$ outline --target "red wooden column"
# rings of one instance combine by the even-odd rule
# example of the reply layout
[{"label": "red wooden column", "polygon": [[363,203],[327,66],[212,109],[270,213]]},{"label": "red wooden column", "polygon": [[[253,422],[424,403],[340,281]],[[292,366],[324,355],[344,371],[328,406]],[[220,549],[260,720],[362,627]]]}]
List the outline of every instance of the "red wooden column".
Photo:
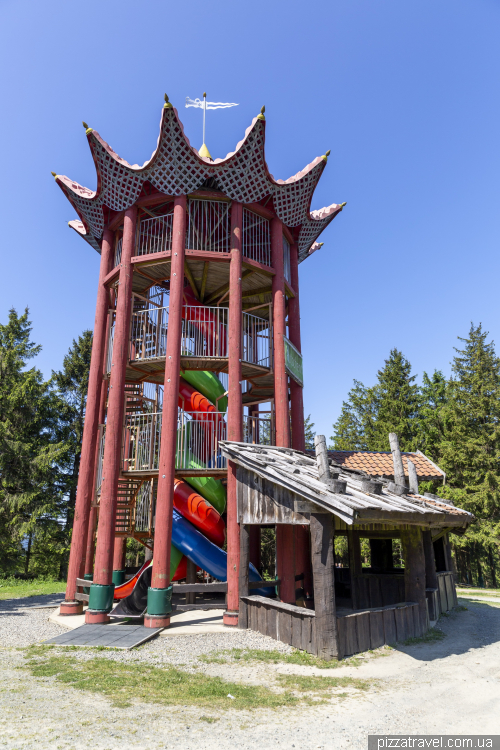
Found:
[{"label": "red wooden column", "polygon": [[125,561],[126,539],[123,537],[115,537],[114,544],[113,562],[112,581],[116,587],[124,582],[125,573],[124,566]]},{"label": "red wooden column", "polygon": [[187,196],[177,196],[174,202],[169,308],[163,401],[162,424],[156,511],[154,553],[151,585],[148,590],[147,611],[144,621],[145,627],[168,627],[170,620],[169,616],[171,609],[169,598],[171,545],[173,514],[173,500],[177,438],[178,404],[182,326],[182,314],[184,279],[184,269]]},{"label": "red wooden column", "polygon": [[[84,574],[84,579],[93,580],[93,574],[95,547],[95,534],[97,522],[97,507],[91,504],[90,511],[87,535],[86,552]],[[108,380],[103,380],[102,384],[100,405],[99,412],[99,425],[104,424],[108,386]],[[95,461],[93,487],[92,490],[91,503],[94,502],[96,488],[99,454],[99,440],[96,441]],[[106,329],[109,334],[109,323]]]},{"label": "red wooden column", "polygon": [[[228,379],[228,440],[242,441],[242,396],[241,387],[242,369],[241,364],[242,350],[241,346],[242,326],[242,292],[241,288],[242,268],[242,220],[243,212],[241,203],[232,202],[231,211],[231,249],[229,293]],[[225,625],[238,626],[239,595],[240,535],[237,514],[236,478],[236,465],[229,460],[228,467],[227,494],[227,609],[222,619]]]},{"label": "red wooden column", "polygon": [[[274,374],[276,445],[282,447],[290,447],[289,405],[288,388],[288,378],[285,368],[285,359],[284,338],[286,334],[286,321],[284,275],[283,230],[282,223],[279,219],[275,218],[271,222],[271,252],[272,262],[275,272],[272,282],[273,316],[273,334],[274,356],[273,364]],[[281,600],[285,602],[295,604],[295,558],[293,526],[280,524],[276,528],[276,548],[278,576],[281,581],[280,590]]]},{"label": "red wooden column", "polygon": [[[256,525],[250,525],[248,530],[249,534],[249,560],[259,571],[261,567],[261,527]],[[250,407],[250,416],[255,418],[258,420],[260,412],[259,403]],[[259,436],[259,421],[254,422],[254,427],[256,435],[254,431],[254,441],[258,442]]]},{"label": "red wooden column", "polygon": [[[296,296],[288,301],[288,322],[289,338],[292,344],[301,352],[300,311],[299,293],[298,248],[296,244],[291,244],[290,251],[291,284]],[[306,598],[312,598],[313,593],[312,587],[311,563],[309,526],[295,526],[295,550],[296,574],[304,576],[302,585],[298,584],[297,588],[303,587]],[[290,377],[290,392],[292,447],[300,451],[305,451],[303,388]]]},{"label": "red wooden column", "polygon": [[108,612],[112,609],[113,599],[112,566],[113,560],[118,481],[121,467],[121,461],[125,399],[125,379],[129,348],[129,336],[132,300],[132,268],[131,259],[134,254],[137,216],[137,207],[133,206],[125,211],[123,235],[113,349],[110,378],[101,494],[100,499],[98,532],[93,583],[90,588],[89,607],[86,613],[86,623],[100,623],[109,621]]},{"label": "red wooden column", "polygon": [[83,609],[81,602],[75,601],[76,579],[80,574],[85,557],[90,507],[92,499],[94,472],[94,462],[97,440],[104,354],[106,339],[106,330],[108,303],[107,290],[103,281],[111,269],[113,258],[113,246],[114,234],[106,228],[103,235],[92,350],[89,377],[85,420],[82,441],[82,448],[70,553],[65,601],[61,604],[60,615],[80,614]]}]

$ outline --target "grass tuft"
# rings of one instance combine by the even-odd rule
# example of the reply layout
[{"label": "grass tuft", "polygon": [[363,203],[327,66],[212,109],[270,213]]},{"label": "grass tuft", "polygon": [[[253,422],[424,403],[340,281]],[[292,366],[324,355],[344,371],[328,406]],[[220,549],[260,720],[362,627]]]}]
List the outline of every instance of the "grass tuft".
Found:
[{"label": "grass tuft", "polygon": [[439,642],[445,638],[446,634],[438,628],[432,628],[423,635],[419,637],[413,637],[406,639],[403,643],[404,646],[410,646],[414,645]]},{"label": "grass tuft", "polygon": [[[58,655],[38,649],[27,649],[28,658],[26,666],[34,677],[53,677],[56,681],[77,689],[107,696],[116,707],[127,707],[136,701],[172,705],[195,705],[199,707],[247,709],[266,708],[273,709],[295,705],[298,699],[289,692],[275,692],[266,687],[244,685],[209,676],[185,672],[173,667],[158,668],[143,664],[126,664],[99,657],[83,661],[72,656]],[[234,700],[227,697],[228,693],[234,696]]]},{"label": "grass tuft", "polygon": [[[218,664],[225,664],[237,661],[249,662],[254,661],[277,664],[292,664],[315,667],[322,669],[335,669],[341,666],[358,666],[362,663],[360,659],[356,657],[344,659],[341,662],[336,660],[326,661],[304,651],[294,649],[292,653],[286,653],[276,650],[250,649],[233,648],[228,650],[200,656],[197,658],[205,663]],[[374,653],[372,655],[374,658],[380,654]]]},{"label": "grass tuft", "polygon": [[220,717],[216,717],[203,715],[199,717],[200,720],[209,723],[213,723],[217,721],[219,721]]},{"label": "grass tuft", "polygon": [[280,674],[278,677],[279,684],[285,688],[300,692],[311,692],[315,693],[329,691],[338,688],[344,688],[349,687],[358,690],[366,691],[371,686],[368,681],[350,677],[309,676],[292,674]]}]

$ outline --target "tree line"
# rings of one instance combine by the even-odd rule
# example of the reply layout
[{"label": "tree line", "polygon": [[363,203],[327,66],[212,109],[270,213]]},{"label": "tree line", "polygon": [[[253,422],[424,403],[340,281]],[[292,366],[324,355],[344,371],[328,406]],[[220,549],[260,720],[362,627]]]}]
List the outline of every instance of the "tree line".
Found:
[{"label": "tree line", "polygon": [[[430,375],[424,372],[420,385],[403,353],[393,348],[371,387],[355,380],[333,428],[330,447],[341,450],[389,450],[388,433],[396,431],[403,451],[420,450],[446,472],[446,485],[422,481],[420,491],[430,491],[473,513],[477,520],[462,537],[454,533],[451,537],[460,582],[497,587],[500,575],[500,360],[481,325],[472,327],[455,352],[449,379],[438,369]],[[0,326],[0,576],[22,573],[65,578],[68,559],[76,496],[93,332],[86,330],[72,342],[60,369],[45,380],[40,370],[29,365],[42,349],[33,340],[28,308],[20,315],[11,308],[7,323]],[[307,447],[314,448],[314,425],[309,414],[305,421]]]},{"label": "tree line", "polygon": [[421,384],[417,384],[411,365],[401,351],[393,349],[377,374],[376,382],[370,387],[356,380],[343,403],[340,415],[333,426],[332,449],[390,451],[388,436],[391,431],[397,433],[402,451],[420,450],[446,473],[446,485],[435,482],[420,482],[420,492],[429,491],[476,515],[477,520],[464,535],[451,534],[451,540],[460,583],[496,587],[500,574],[500,359],[496,354],[493,341],[488,341],[489,333],[472,323],[467,337],[458,337],[460,344],[455,350],[449,378],[437,369],[430,375],[424,372]]},{"label": "tree line", "polygon": [[31,325],[28,308],[20,315],[12,308],[6,324],[0,325],[0,577],[21,573],[65,579],[66,574],[76,495],[92,342],[92,331],[85,331],[74,341],[63,361],[61,370],[56,371],[46,380],[40,370],[28,365],[41,352],[41,346],[31,340]]}]

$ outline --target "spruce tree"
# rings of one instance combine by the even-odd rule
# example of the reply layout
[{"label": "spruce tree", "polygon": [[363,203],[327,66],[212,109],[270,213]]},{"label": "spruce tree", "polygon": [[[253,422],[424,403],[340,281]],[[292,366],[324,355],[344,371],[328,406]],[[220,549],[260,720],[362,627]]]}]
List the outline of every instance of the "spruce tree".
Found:
[{"label": "spruce tree", "polygon": [[373,434],[369,439],[369,449],[385,451],[390,449],[388,436],[392,431],[398,435],[400,447],[405,451],[416,450],[418,438],[419,411],[421,399],[418,386],[415,382],[417,376],[411,375],[411,364],[398,349],[392,349],[384,367],[377,373],[378,381],[376,385],[377,411]]},{"label": "spruce tree", "polygon": [[315,450],[314,438],[317,432],[314,430],[315,424],[311,420],[311,415],[309,414],[306,418],[304,422],[304,428],[305,444],[306,450]]},{"label": "spruce tree", "polygon": [[42,348],[31,341],[31,328],[28,309],[20,316],[11,308],[7,325],[0,324],[0,522],[5,546],[1,545],[0,566],[4,573],[17,568],[23,555],[25,572],[29,571],[33,540],[38,535],[44,535],[50,527],[56,528],[62,504],[58,464],[64,457],[67,447],[54,438],[58,412],[58,400],[52,390],[50,381],[44,381],[42,374],[37,368],[26,369],[27,364]]},{"label": "spruce tree", "polygon": [[333,424],[334,434],[330,438],[335,450],[368,450],[373,433],[377,415],[377,399],[375,390],[366,388],[360,381],[354,380],[353,388],[349,391],[347,401],[343,402],[341,413],[337,421]]},{"label": "spruce tree", "polygon": [[489,569],[490,582],[496,586],[496,569],[500,544],[500,473],[499,469],[500,451],[500,359],[496,356],[493,342],[487,342],[488,332],[482,330],[482,325],[475,327],[472,323],[468,337],[458,339],[463,342],[463,349],[457,349],[452,366],[452,378],[449,385],[449,397],[444,413],[445,434],[440,446],[440,464],[447,474],[447,484],[441,493],[457,505],[473,513],[478,520],[463,538],[454,537],[460,563],[464,565],[467,557],[462,554],[467,550],[472,553],[475,566],[474,573],[479,582],[483,575],[481,560]]}]

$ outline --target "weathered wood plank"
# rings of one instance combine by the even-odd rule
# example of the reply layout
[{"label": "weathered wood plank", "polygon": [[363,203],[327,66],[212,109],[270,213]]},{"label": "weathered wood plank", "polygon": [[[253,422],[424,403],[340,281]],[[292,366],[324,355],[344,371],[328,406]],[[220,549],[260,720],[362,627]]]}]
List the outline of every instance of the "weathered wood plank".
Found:
[{"label": "weathered wood plank", "polygon": [[281,611],[278,613],[279,629],[279,640],[284,643],[291,645],[291,623],[292,617],[291,613],[285,611]]},{"label": "weathered wood plank", "polygon": [[296,613],[301,614],[305,617],[315,618],[315,612],[311,610],[275,600],[266,598],[259,595],[252,595],[245,598],[249,602],[261,602],[268,605],[268,606],[280,611],[285,611],[291,613]]},{"label": "weathered wood plank", "polygon": [[173,594],[202,593],[227,593],[227,582],[214,582],[212,583],[205,583],[181,584],[173,583]]},{"label": "weathered wood plank", "polygon": [[378,648],[384,644],[384,627],[383,614],[382,610],[377,612],[372,612],[369,614],[370,630],[370,641],[372,649]]},{"label": "weathered wood plank", "polygon": [[347,629],[351,623],[348,623],[348,617],[344,617],[342,618],[337,618],[337,622],[338,642],[339,652],[338,654],[339,658],[342,658],[348,653],[347,648]]},{"label": "weathered wood plank", "polygon": [[384,631],[384,640],[386,644],[392,644],[396,643],[397,639],[396,625],[395,614],[396,610],[392,609],[382,611]]},{"label": "weathered wood plank", "polygon": [[396,630],[397,642],[404,642],[408,638],[408,634],[406,616],[405,612],[406,608],[398,608],[394,610],[395,618]]},{"label": "weathered wood plank", "polygon": [[267,613],[267,635],[277,641],[277,611],[274,607],[269,607]]},{"label": "weathered wood plank", "polygon": [[403,611],[404,611],[406,623],[407,638],[415,638],[415,629],[414,618],[411,604],[410,606],[405,607]]},{"label": "weathered wood plank", "polygon": [[441,612],[445,612],[449,609],[448,605],[446,587],[445,581],[443,575],[438,575],[438,586],[440,602],[440,606]]},{"label": "weathered wood plank", "polygon": [[448,606],[448,608],[451,609],[455,606],[455,594],[456,596],[455,586],[452,573],[445,575],[445,584]]},{"label": "weathered wood plank", "polygon": [[370,603],[370,607],[379,607],[383,605],[383,600],[381,590],[381,576],[377,576],[373,575],[368,578],[368,583]]},{"label": "weathered wood plank", "polygon": [[239,603],[238,627],[245,630],[248,626],[248,605],[246,601],[243,597],[247,597],[249,593],[249,573],[250,551],[250,530],[248,525],[240,524],[240,555],[239,578],[239,594],[240,598]]},{"label": "weathered wood plank", "polygon": [[302,625],[303,619],[298,615],[291,615],[291,644],[294,648],[301,649],[302,645]]},{"label": "weathered wood plank", "polygon": [[367,650],[371,647],[370,645],[371,641],[370,636],[370,613],[362,613],[355,615],[356,622],[358,645],[359,651],[362,652]]}]

